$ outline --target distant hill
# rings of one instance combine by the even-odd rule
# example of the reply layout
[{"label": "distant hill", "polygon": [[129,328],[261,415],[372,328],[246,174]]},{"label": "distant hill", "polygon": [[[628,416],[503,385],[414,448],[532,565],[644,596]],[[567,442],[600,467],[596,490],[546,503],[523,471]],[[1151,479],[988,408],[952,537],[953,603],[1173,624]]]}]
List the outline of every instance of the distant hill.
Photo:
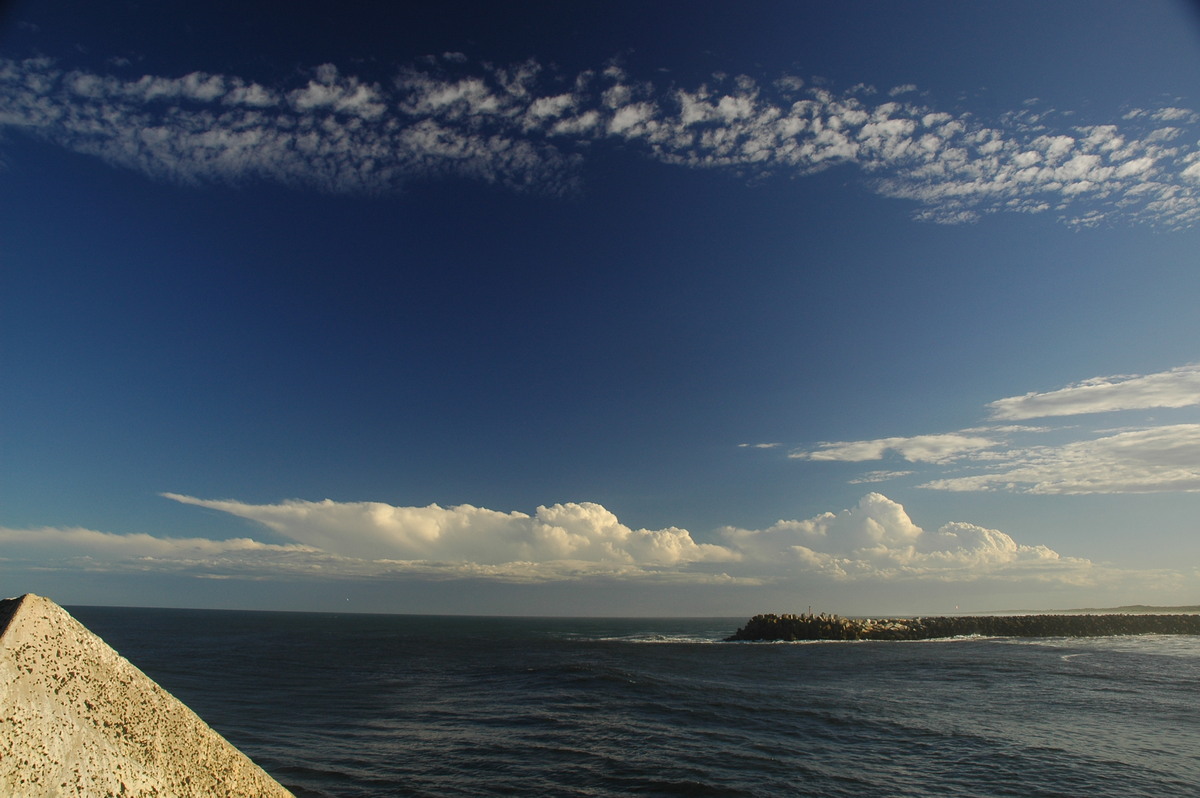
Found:
[{"label": "distant hill", "polygon": [[[1154,615],[1163,614],[1169,615],[1192,614],[1200,614],[1200,605],[1172,606],[1140,605],[1141,604],[1102,608],[1040,609],[1002,610],[967,612],[957,612],[957,616],[965,617],[984,616],[1045,615],[1097,614],[1101,615],[1124,614]],[[903,617],[918,617],[918,614],[911,614]]]},{"label": "distant hill", "polygon": [[1034,610],[1008,610],[981,612],[960,613],[967,616],[984,615],[995,615],[999,616],[1010,615],[1051,614],[1058,615],[1089,614],[1200,614],[1200,605],[1176,606],[1134,605],[1126,605],[1117,607],[1097,608],[1092,607],[1086,608],[1058,609],[1046,610],[1042,609]]},{"label": "distant hill", "polygon": [[1178,606],[1130,605],[1110,608],[1084,608],[1055,611],[1068,614],[1082,613],[1093,614],[1191,614],[1200,613],[1200,605]]}]

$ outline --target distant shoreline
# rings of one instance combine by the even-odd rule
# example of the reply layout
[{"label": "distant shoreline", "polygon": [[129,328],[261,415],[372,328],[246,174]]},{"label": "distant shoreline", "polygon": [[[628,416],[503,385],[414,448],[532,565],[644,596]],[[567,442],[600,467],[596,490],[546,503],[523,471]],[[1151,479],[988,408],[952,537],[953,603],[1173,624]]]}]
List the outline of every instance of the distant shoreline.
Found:
[{"label": "distant shoreline", "polygon": [[[1113,608],[1085,608],[1056,611],[1052,614],[1137,614],[1141,615],[1164,614],[1200,614],[1200,605],[1182,606],[1127,605]],[[1025,612],[1020,614],[1037,614]]]},{"label": "distant shoreline", "polygon": [[1095,607],[1043,610],[998,610],[976,613],[966,613],[970,615],[992,615],[997,616],[1020,615],[1075,615],[1082,614],[1097,615],[1120,614],[1153,615],[1175,615],[1200,614],[1200,605],[1164,606],[1139,604],[1113,607]]},{"label": "distant shoreline", "polygon": [[1182,613],[1128,613],[1117,611],[1095,614],[1080,612],[1069,613],[898,618],[845,618],[835,615],[815,614],[789,615],[761,614],[753,617],[727,641],[871,640],[917,640],[974,636],[997,637],[1082,637],[1151,634],[1200,635],[1200,614]]}]

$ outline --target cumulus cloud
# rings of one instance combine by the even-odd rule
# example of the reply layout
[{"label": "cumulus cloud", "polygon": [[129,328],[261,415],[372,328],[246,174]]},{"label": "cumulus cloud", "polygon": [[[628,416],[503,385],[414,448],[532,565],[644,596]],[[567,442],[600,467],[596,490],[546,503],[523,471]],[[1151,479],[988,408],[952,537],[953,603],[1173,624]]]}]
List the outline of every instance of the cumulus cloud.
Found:
[{"label": "cumulus cloud", "polygon": [[988,405],[993,419],[1022,420],[1042,417],[1063,416],[1137,409],[1162,408],[1178,408],[1200,405],[1200,365],[1192,364],[1148,375],[1097,377],[1060,389],[1043,393],[1032,392],[1019,396],[996,400]]},{"label": "cumulus cloud", "polygon": [[502,512],[466,505],[444,508],[435,504],[424,507],[399,507],[379,502],[289,501],[271,505],[254,505],[228,500],[204,500],[176,494],[164,494],[167,498],[228,513],[263,524],[278,533],[300,543],[345,556],[367,559],[470,561],[490,565],[517,562],[575,561],[648,566],[673,566],[688,563],[737,559],[734,552],[713,544],[697,544],[686,530],[673,527],[659,530],[630,529],[602,505],[588,502],[539,506],[534,514]]},{"label": "cumulus cloud", "polygon": [[780,521],[764,531],[726,527],[716,532],[720,544],[696,543],[688,531],[673,527],[662,530],[632,530],[602,506],[592,503],[570,503],[539,507],[534,514],[505,513],[469,506],[396,507],[388,504],[290,501],[268,506],[164,494],[177,501],[222,511],[256,521],[293,540],[344,557],[385,560],[396,571],[448,574],[452,562],[454,573],[528,579],[577,578],[585,574],[613,577],[712,581],[718,580],[763,583],[805,574],[837,578],[886,579],[927,575],[963,581],[996,576],[1076,579],[1089,563],[1060,557],[1045,547],[1016,545],[1006,534],[965,523],[953,523],[928,534],[912,522],[901,505],[877,493],[870,493],[854,508],[801,521]]},{"label": "cumulus cloud", "polygon": [[325,63],[295,86],[266,86],[241,76],[194,72],[184,76],[123,76],[64,68],[51,59],[0,60],[0,125],[159,178],[191,183],[263,180],[336,192],[376,193],[396,190],[408,181],[454,176],[555,194],[575,190],[584,153],[601,141],[613,141],[648,158],[689,168],[719,169],[754,178],[805,175],[841,164],[857,166],[869,187],[884,195],[918,203],[917,218],[957,224],[999,211],[1054,214],[1069,225],[1088,226],[1112,220],[1141,221],[1170,228],[1190,225],[1200,218],[1200,162],[1194,135],[1200,116],[1182,107],[1137,110],[1112,123],[1087,125],[1027,106],[987,124],[966,113],[949,113],[916,101],[918,86],[895,86],[881,102],[872,88],[860,85],[839,93],[787,75],[762,84],[748,75],[720,76],[701,86],[663,88],[614,66],[573,76],[558,75],[533,60],[507,66],[473,65],[460,53],[448,53],[400,70],[389,80],[366,79]]},{"label": "cumulus cloud", "polygon": [[17,529],[0,527],[0,542],[7,562],[18,562],[32,569],[128,573],[163,572],[206,578],[280,579],[284,578],[346,579],[412,576],[429,579],[488,579],[512,582],[568,581],[589,578],[666,582],[727,583],[742,581],[721,573],[690,573],[681,569],[617,559],[591,561],[584,559],[517,560],[497,563],[465,559],[402,559],[348,555],[303,544],[269,544],[246,538],[223,540],[160,537],[144,534],[116,534],[81,528],[53,528]]},{"label": "cumulus cloud", "polygon": [[728,527],[720,531],[723,539],[749,560],[764,563],[789,564],[801,570],[817,572],[837,579],[930,578],[952,581],[968,581],[989,577],[1077,582],[1087,582],[1092,564],[1084,559],[1066,558],[1043,546],[1020,545],[1003,532],[960,522],[949,523],[930,534],[912,522],[902,505],[878,493],[870,493],[854,507],[835,514],[828,512],[804,521],[781,521],[761,531]]},{"label": "cumulus cloud", "polygon": [[955,521],[929,533],[913,523],[901,505],[878,493],[870,493],[852,508],[803,520],[782,520],[765,529],[722,528],[713,532],[714,543],[697,542],[688,531],[674,527],[658,530],[634,529],[621,523],[612,512],[595,503],[568,503],[539,507],[535,513],[500,512],[468,505],[403,507],[377,502],[291,501],[258,505],[229,500],[205,500],[177,494],[163,494],[176,501],[246,518],[296,543],[271,544],[244,537],[227,540],[158,537],[144,534],[120,535],[79,528],[0,529],[0,543],[7,559],[31,568],[129,573],[165,572],[201,578],[285,579],[467,579],[525,583],[590,580],[646,582],[664,584],[753,585],[780,584],[795,580],[873,581],[884,583],[898,579],[930,578],[941,581],[1022,580],[1076,584],[1092,577],[1092,563],[1062,556],[1044,547],[1018,544],[1004,532]]}]

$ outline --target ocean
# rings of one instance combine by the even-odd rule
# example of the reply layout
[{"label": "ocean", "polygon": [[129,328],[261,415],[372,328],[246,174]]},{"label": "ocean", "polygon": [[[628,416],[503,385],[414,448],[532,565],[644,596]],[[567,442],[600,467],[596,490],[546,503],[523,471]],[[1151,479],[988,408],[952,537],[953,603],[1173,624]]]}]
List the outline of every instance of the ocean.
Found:
[{"label": "ocean", "polygon": [[1118,798],[1200,796],[1200,636],[950,640],[907,642],[723,643],[745,619],[558,619],[409,616],[70,607],[73,615],[186,704],[299,797],[380,798],[387,796],[811,796],[815,798],[989,796]]}]

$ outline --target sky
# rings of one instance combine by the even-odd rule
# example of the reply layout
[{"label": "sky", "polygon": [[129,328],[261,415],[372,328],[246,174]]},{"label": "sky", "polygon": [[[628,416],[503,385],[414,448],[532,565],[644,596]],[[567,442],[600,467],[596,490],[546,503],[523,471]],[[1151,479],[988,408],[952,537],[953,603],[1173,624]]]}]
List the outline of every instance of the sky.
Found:
[{"label": "sky", "polygon": [[0,5],[0,591],[84,604],[407,613],[738,617],[765,611],[895,615],[1200,602],[1200,9],[1187,2],[429,3],[191,2],[31,2]]}]

